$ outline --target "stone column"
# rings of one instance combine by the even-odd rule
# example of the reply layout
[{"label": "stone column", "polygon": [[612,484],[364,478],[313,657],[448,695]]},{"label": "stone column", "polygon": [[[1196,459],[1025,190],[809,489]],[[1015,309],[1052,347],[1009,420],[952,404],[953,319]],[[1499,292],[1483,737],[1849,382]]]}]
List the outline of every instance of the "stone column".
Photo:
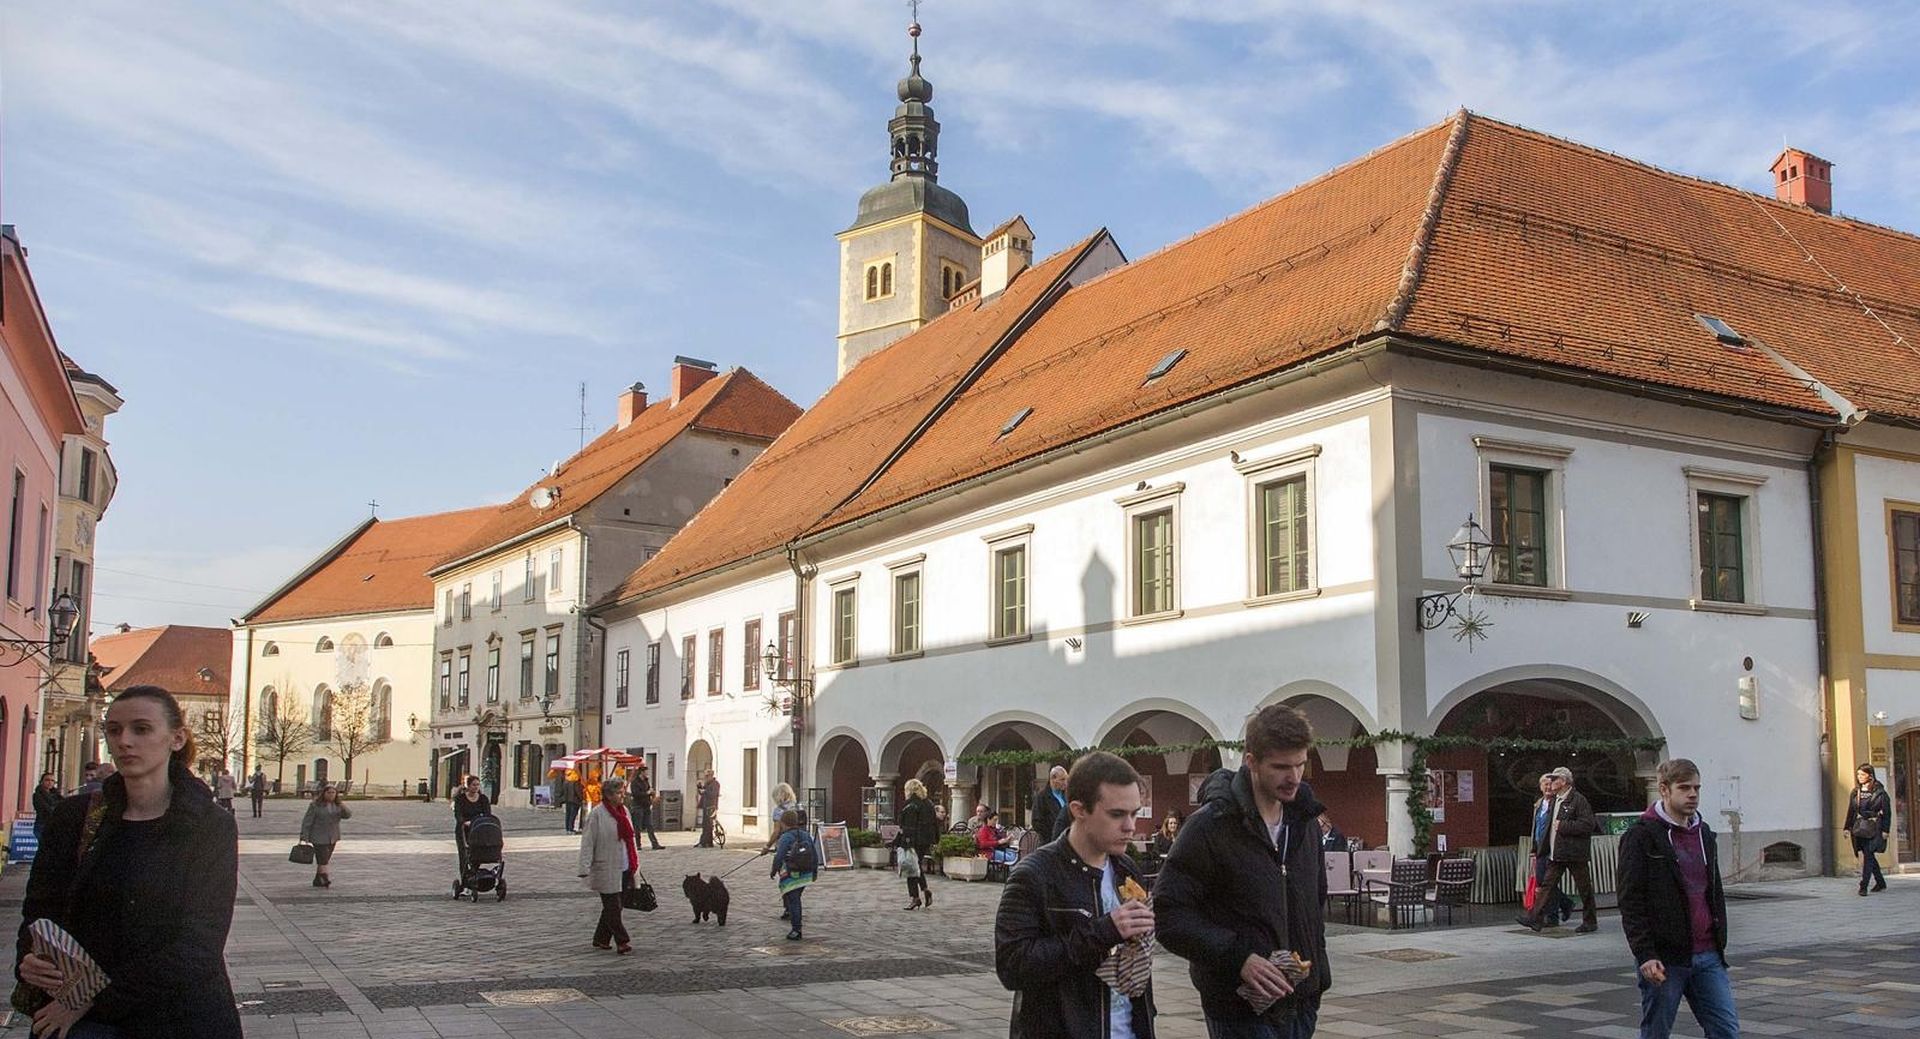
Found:
[{"label": "stone column", "polygon": [[1413,855],[1415,834],[1413,820],[1407,808],[1407,797],[1411,787],[1409,774],[1403,771],[1380,768],[1379,773],[1385,777],[1385,808],[1388,837],[1388,848],[1397,858]]},{"label": "stone column", "polygon": [[897,791],[896,786],[900,778],[898,773],[874,772],[871,776],[876,790],[888,792],[885,798],[888,811],[877,820],[877,824],[893,824],[898,822],[897,818],[900,804],[896,797]]},{"label": "stone column", "polygon": [[948,826],[965,821],[971,816],[976,799],[975,795],[976,785],[957,781],[948,785],[949,799],[949,813]]},{"label": "stone column", "polygon": [[1658,780],[1657,770],[1648,768],[1636,769],[1635,776],[1643,785],[1645,801],[1643,808],[1659,799]]}]

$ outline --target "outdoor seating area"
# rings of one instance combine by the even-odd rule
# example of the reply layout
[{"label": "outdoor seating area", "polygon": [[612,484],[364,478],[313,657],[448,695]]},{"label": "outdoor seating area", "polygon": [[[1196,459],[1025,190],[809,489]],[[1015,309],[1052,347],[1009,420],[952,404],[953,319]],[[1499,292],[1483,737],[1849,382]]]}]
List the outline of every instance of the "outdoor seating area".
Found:
[{"label": "outdoor seating area", "polygon": [[1450,925],[1456,909],[1464,909],[1470,923],[1477,860],[1464,857],[1435,855],[1424,858],[1394,858],[1389,851],[1355,851],[1329,851],[1322,853],[1327,880],[1328,908],[1341,907],[1349,924],[1361,922],[1361,909],[1365,907],[1367,926],[1376,926],[1383,909],[1389,928],[1412,927],[1444,915]]}]

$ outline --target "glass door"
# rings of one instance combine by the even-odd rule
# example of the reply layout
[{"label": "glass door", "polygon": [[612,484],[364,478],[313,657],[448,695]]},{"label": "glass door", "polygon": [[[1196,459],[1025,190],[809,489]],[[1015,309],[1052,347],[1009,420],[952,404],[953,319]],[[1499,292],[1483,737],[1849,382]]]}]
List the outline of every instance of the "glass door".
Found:
[{"label": "glass door", "polygon": [[1920,806],[1915,806],[1915,794],[1920,791],[1920,732],[1907,732],[1895,738],[1892,745],[1891,790],[1895,820],[1895,842],[1896,862],[1920,862],[1920,841],[1915,840],[1920,831]]}]

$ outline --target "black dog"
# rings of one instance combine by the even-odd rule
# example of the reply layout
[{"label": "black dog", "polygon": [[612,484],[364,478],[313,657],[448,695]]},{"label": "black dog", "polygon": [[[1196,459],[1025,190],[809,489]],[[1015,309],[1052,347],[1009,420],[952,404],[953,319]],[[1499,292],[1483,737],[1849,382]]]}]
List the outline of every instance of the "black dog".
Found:
[{"label": "black dog", "polygon": [[711,915],[720,926],[725,926],[730,902],[730,894],[724,883],[718,876],[703,879],[701,874],[686,875],[681,888],[695,912],[694,923],[701,923]]}]

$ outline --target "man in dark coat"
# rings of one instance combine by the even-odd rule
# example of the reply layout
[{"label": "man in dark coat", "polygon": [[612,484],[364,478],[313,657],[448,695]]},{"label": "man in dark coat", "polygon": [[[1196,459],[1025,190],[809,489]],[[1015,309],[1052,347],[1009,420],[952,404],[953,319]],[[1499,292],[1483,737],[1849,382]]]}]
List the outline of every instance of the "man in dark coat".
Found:
[{"label": "man in dark coat", "polygon": [[1140,777],[1130,765],[1113,754],[1095,751],[1076,761],[1066,787],[1071,822],[1065,835],[1021,858],[1005,884],[995,921],[995,968],[1001,983],[1014,993],[1010,1039],[1154,1039],[1150,954],[1124,949],[1123,942],[1151,935],[1154,915],[1142,899],[1125,895],[1129,883],[1144,892],[1144,883],[1126,851],[1141,804]]},{"label": "man in dark coat", "polygon": [[643,762],[636,765],[630,778],[629,804],[637,834],[644,831],[654,851],[663,847],[657,836],[654,808],[658,797],[651,785],[648,766]]},{"label": "man in dark coat", "polygon": [[1740,1031],[1726,960],[1727,916],[1714,834],[1697,813],[1702,779],[1693,761],[1678,758],[1658,765],[1659,799],[1622,835],[1619,851],[1619,907],[1623,930],[1638,966],[1642,1012],[1641,1039],[1667,1039],[1682,998],[1687,999],[1707,1039],[1737,1039]]},{"label": "man in dark coat", "polygon": [[43,838],[46,827],[54,810],[63,799],[54,773],[48,772],[41,777],[41,783],[35,790],[32,797],[34,812],[34,831],[36,840]]},{"label": "man in dark coat", "polygon": [[720,783],[713,771],[708,768],[697,787],[697,803],[700,813],[701,836],[696,846],[706,848],[714,847],[713,827],[717,810],[720,802]]},{"label": "man in dark coat", "polygon": [[1588,862],[1591,839],[1598,829],[1597,818],[1585,797],[1573,789],[1571,770],[1563,766],[1549,772],[1554,782],[1554,800],[1551,810],[1546,844],[1549,863],[1544,883],[1539,886],[1533,908],[1518,918],[1518,922],[1536,932],[1542,930],[1547,906],[1553,905],[1568,872],[1573,875],[1582,900],[1583,920],[1575,933],[1591,933],[1597,930],[1596,905]]},{"label": "man in dark coat", "polygon": [[1315,1030],[1321,996],[1331,985],[1322,908],[1327,890],[1318,817],[1325,811],[1303,779],[1313,736],[1306,718],[1295,709],[1277,703],[1258,712],[1246,725],[1244,764],[1236,771],[1218,770],[1202,785],[1202,806],[1184,822],[1153,888],[1160,943],[1189,961],[1190,976],[1199,993],[1210,1036],[1228,1039],[1309,1039]]},{"label": "man in dark coat", "polygon": [[1069,813],[1065,810],[1068,770],[1061,766],[1054,766],[1050,771],[1046,785],[1035,793],[1030,810],[1030,829],[1038,834],[1043,842],[1049,842],[1064,833],[1070,821]]}]

